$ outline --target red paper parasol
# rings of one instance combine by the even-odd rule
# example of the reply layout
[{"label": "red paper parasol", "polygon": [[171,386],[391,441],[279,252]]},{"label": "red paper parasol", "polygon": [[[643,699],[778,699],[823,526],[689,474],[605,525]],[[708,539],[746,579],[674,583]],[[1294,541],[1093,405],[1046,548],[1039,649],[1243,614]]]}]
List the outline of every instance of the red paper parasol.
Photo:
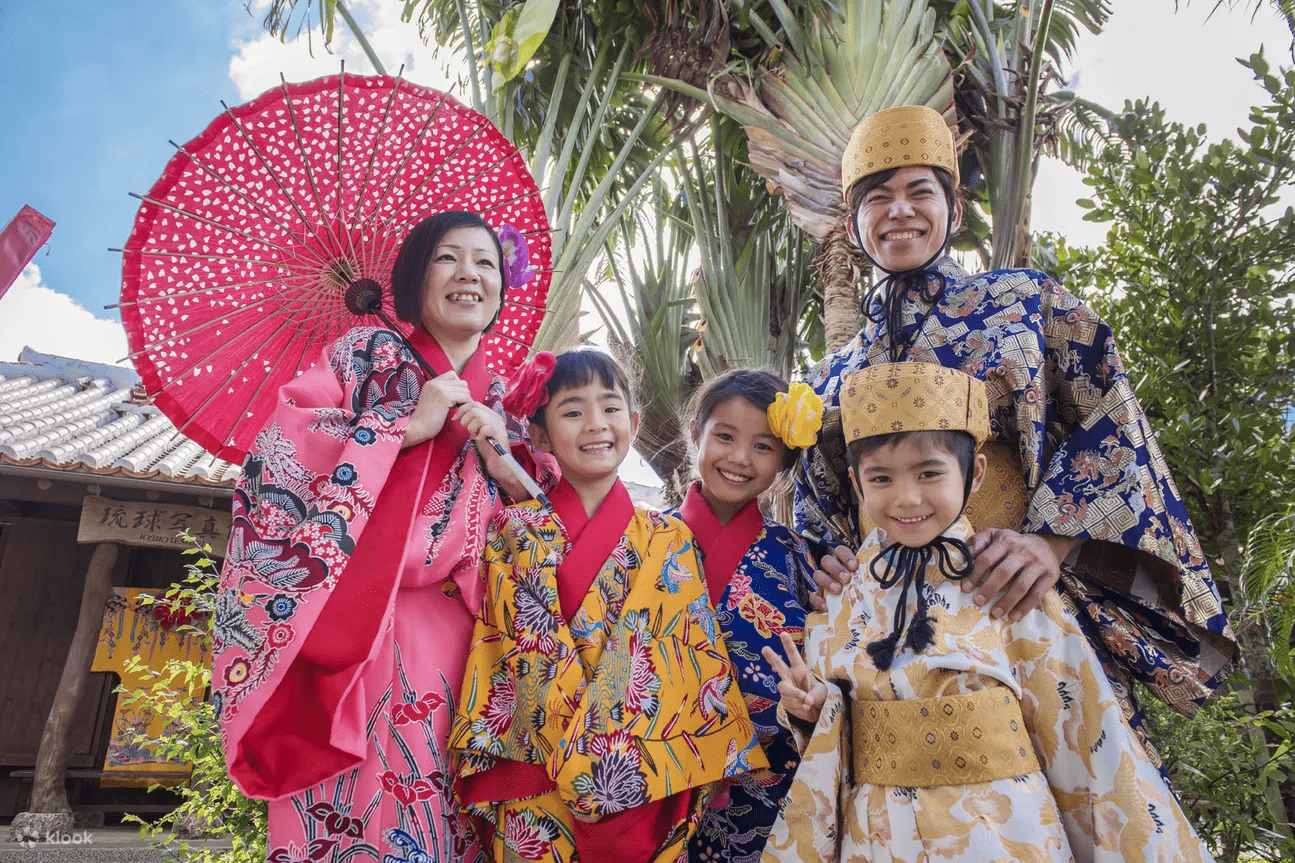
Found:
[{"label": "red paper parasol", "polygon": [[[155,403],[181,431],[218,456],[239,463],[273,408],[278,388],[318,358],[323,345],[362,321],[346,310],[343,294],[352,280],[368,277],[388,288],[392,263],[406,234],[423,217],[446,210],[475,211],[497,229],[510,224],[526,238],[536,274],[526,285],[510,287],[500,319],[484,340],[492,367],[505,376],[524,359],[542,318],[550,279],[551,243],[540,194],[519,152],[486,118],[443,93],[395,78],[343,74],[304,83],[283,85],[219,116],[201,135],[179,149],[141,205],[123,255],[122,316],[135,365]],[[384,307],[394,313],[388,293]]]}]

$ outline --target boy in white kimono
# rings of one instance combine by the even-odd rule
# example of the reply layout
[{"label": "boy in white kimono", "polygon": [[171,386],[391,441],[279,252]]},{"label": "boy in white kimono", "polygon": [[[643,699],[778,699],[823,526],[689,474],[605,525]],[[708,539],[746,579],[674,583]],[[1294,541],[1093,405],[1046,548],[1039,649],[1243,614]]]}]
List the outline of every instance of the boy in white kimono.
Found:
[{"label": "boy in white kimono", "polygon": [[853,582],[838,596],[828,595],[826,617],[807,620],[804,661],[786,639],[787,664],[766,647],[766,656],[781,676],[779,718],[794,731],[803,761],[763,856],[763,861],[1089,861],[1212,860],[1211,856],[1129,728],[1096,655],[1057,593],[1049,592],[1041,610],[1016,621],[993,617],[958,584],[973,568],[966,542],[973,530],[962,514],[966,499],[982,482],[986,458],[976,452],[990,433],[986,384],[955,369],[910,362],[872,367],[845,377],[840,400],[853,486],[876,527],[864,541]]}]

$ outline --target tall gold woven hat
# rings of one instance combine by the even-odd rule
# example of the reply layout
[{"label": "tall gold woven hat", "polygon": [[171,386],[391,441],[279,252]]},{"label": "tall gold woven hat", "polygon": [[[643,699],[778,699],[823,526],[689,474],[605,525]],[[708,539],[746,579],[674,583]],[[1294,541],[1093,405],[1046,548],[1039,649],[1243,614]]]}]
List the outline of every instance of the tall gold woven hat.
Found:
[{"label": "tall gold woven hat", "polygon": [[972,435],[978,447],[990,437],[988,397],[984,382],[962,371],[928,363],[901,362],[872,366],[844,377],[839,399],[843,430],[847,443],[877,435],[924,430],[963,431]]},{"label": "tall gold woven hat", "polygon": [[856,128],[842,157],[842,194],[847,197],[852,185],[865,176],[893,168],[916,166],[941,167],[951,172],[956,186],[960,181],[957,159],[952,133],[940,113],[926,106],[899,106],[879,111],[865,118]]}]

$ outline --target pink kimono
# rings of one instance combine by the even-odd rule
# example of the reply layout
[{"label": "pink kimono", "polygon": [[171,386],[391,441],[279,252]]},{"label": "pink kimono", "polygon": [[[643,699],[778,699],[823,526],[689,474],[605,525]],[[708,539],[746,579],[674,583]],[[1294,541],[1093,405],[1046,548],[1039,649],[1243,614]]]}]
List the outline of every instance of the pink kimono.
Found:
[{"label": "pink kimono", "polygon": [[[481,593],[480,559],[487,525],[502,504],[464,429],[451,420],[434,440],[401,451],[401,441],[426,376],[391,331],[355,328],[326,350],[322,361],[281,390],[277,412],[256,439],[234,496],[234,522],[214,620],[213,703],[220,718],[229,773],[245,795],[269,800],[268,860],[472,861],[481,856],[451,797],[446,742]],[[474,399],[497,409],[504,389],[478,350],[462,372]],[[411,340],[439,372],[450,366],[440,346],[419,328]],[[514,454],[532,464],[530,451],[518,442]]]}]

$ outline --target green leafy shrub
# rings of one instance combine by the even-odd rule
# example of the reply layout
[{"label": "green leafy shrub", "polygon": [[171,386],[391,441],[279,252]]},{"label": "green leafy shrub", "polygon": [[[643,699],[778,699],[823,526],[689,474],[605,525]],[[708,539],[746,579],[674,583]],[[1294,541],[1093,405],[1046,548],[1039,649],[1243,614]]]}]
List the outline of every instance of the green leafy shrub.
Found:
[{"label": "green leafy shrub", "polygon": [[[1150,730],[1174,779],[1176,792],[1190,820],[1213,850],[1219,862],[1295,860],[1295,841],[1289,838],[1289,825],[1276,823],[1264,791],[1295,771],[1295,712],[1288,705],[1279,710],[1255,712],[1243,706],[1233,691],[1208,701],[1194,717],[1186,718],[1171,711],[1147,692],[1140,697],[1149,720]],[[1266,729],[1282,741],[1270,754],[1259,729]],[[1233,681],[1244,685],[1244,679],[1239,676]]]},{"label": "green leafy shrub", "polygon": [[[184,800],[178,808],[149,824],[131,815],[126,818],[140,824],[141,836],[158,840],[157,844],[168,844],[178,832],[206,837],[227,836],[233,847],[227,848],[196,847],[181,839],[170,848],[179,860],[195,863],[259,863],[266,858],[267,804],[242,796],[227,774],[217,718],[210,702],[203,697],[210,685],[211,671],[203,664],[187,660],[171,660],[160,670],[145,669],[137,655],[129,663],[153,679],[152,685],[135,690],[116,689],[121,705],[162,715],[167,719],[168,735],[156,740],[139,734],[134,742],[148,745],[158,758],[193,764],[190,784],[174,789]],[[186,577],[159,597],[141,597],[143,604],[164,605],[175,622],[173,632],[203,639],[210,654],[214,601],[219,581],[216,566],[211,557],[211,548],[185,536],[195,546],[184,551],[193,561],[186,564]]]}]

